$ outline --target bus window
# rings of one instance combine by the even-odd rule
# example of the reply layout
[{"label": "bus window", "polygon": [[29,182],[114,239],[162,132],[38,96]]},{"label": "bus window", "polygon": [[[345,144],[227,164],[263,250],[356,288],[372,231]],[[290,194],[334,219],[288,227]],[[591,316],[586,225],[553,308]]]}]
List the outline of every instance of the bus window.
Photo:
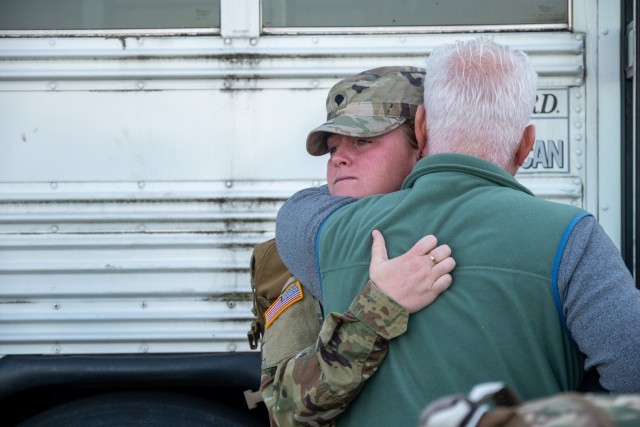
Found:
[{"label": "bus window", "polygon": [[407,0],[400,2],[393,2],[386,0],[262,0],[263,27],[267,32],[269,28],[300,28],[303,33],[303,27],[410,27],[477,26],[539,26],[565,28],[569,27],[569,0],[494,0],[490,2],[471,0]]},{"label": "bus window", "polygon": [[166,30],[205,29],[209,32],[219,32],[220,22],[220,0],[39,0],[1,0],[0,5],[0,33],[15,31],[67,31],[126,30]]}]

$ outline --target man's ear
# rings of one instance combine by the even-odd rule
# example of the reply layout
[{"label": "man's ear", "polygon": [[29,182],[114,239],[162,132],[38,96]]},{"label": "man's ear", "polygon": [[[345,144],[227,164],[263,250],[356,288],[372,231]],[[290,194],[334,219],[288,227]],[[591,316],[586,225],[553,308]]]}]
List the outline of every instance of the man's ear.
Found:
[{"label": "man's ear", "polygon": [[518,167],[522,166],[527,157],[531,151],[535,142],[535,127],[532,123],[524,129],[515,157],[515,161]]},{"label": "man's ear", "polygon": [[426,117],[425,110],[423,105],[419,105],[416,112],[415,123],[415,131],[416,137],[421,154],[421,157],[425,157],[427,154],[426,139],[427,141],[426,130]]}]

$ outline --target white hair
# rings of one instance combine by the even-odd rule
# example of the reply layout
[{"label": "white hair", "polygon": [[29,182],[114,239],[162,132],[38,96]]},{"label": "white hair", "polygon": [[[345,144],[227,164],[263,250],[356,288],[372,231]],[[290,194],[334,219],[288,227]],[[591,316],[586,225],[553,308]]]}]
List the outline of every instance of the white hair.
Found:
[{"label": "white hair", "polygon": [[534,108],[536,92],[537,76],[527,56],[522,52],[483,38],[479,38],[465,43],[461,42],[436,49],[427,59],[424,102],[427,121],[428,143],[429,153],[456,152],[477,156],[493,162],[504,168],[511,162]]}]

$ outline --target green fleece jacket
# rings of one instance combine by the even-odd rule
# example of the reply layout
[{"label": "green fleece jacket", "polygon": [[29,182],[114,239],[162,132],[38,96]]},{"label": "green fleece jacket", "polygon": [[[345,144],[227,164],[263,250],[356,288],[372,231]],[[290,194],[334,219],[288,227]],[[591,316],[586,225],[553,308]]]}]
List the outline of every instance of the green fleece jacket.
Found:
[{"label": "green fleece jacket", "polygon": [[525,400],[577,388],[582,376],[582,357],[564,328],[554,301],[555,276],[566,239],[575,223],[587,213],[580,209],[539,199],[496,165],[473,157],[455,154],[439,154],[422,159],[406,180],[402,191],[363,199],[338,210],[323,224],[318,242],[318,258],[322,281],[325,313],[346,311],[368,274],[372,229],[378,229],[385,235],[389,258],[402,254],[424,235],[433,234],[451,246],[457,265],[453,275],[453,285],[430,306],[410,317],[407,333],[390,342],[386,360],[345,414],[338,419],[338,426],[415,426],[421,410],[431,401],[444,395],[466,392],[476,384],[488,381],[502,381],[513,387]]}]

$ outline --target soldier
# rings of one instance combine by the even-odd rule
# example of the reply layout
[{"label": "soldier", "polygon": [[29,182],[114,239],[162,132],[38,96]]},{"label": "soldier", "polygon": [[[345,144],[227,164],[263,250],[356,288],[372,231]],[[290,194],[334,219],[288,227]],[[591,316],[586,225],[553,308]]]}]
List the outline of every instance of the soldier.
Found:
[{"label": "soldier", "polygon": [[[385,358],[388,340],[404,333],[407,315],[428,305],[451,284],[450,272],[455,264],[446,245],[436,247],[437,241],[432,235],[419,240],[406,254],[389,261],[386,256],[384,237],[377,231],[373,236],[370,281],[348,310],[339,315],[333,315],[324,321],[320,307],[321,291],[319,285],[309,288],[292,278],[287,283],[280,297],[267,309],[263,303],[265,329],[262,344],[263,366],[261,393],[272,417],[272,425],[328,424],[344,409]],[[327,164],[327,185],[319,190],[334,196],[335,208],[361,197],[398,190],[407,174],[419,159],[422,146],[416,141],[413,118],[423,96],[423,70],[412,67],[384,67],[366,71],[336,83],[327,96],[328,121],[311,132],[307,140],[307,151],[313,155],[331,154]],[[279,276],[275,283],[288,273],[280,263],[272,241],[256,247],[252,262],[254,289],[258,287],[256,282]],[[379,315],[370,310],[370,302],[384,295],[385,300],[391,300],[393,316],[406,319],[400,322],[382,323]],[[344,360],[343,368],[350,372],[350,381],[346,382],[342,371],[323,372],[322,366],[327,366]],[[361,350],[356,355],[345,348],[344,343]],[[371,324],[376,324],[377,333],[372,331]]]}]

